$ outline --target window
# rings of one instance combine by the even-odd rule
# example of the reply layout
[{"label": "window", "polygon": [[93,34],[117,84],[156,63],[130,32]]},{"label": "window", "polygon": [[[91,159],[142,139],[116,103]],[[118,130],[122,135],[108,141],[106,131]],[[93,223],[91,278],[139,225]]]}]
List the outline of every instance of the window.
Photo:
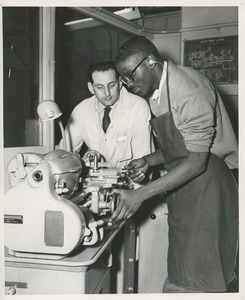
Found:
[{"label": "window", "polygon": [[4,147],[40,146],[42,142],[42,138],[40,132],[41,126],[37,116],[36,109],[39,102],[39,7],[3,7],[3,49],[4,83],[3,87],[4,97]]}]

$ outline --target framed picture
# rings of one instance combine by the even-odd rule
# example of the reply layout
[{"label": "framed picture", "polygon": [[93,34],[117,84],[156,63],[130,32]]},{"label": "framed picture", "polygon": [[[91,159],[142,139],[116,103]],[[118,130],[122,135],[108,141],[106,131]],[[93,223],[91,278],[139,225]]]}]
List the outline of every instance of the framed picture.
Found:
[{"label": "framed picture", "polygon": [[213,83],[216,84],[234,84],[238,83],[238,36],[236,35],[234,36],[230,36],[213,38],[209,38],[194,40],[186,40],[184,43],[184,65],[191,67],[199,71]]}]

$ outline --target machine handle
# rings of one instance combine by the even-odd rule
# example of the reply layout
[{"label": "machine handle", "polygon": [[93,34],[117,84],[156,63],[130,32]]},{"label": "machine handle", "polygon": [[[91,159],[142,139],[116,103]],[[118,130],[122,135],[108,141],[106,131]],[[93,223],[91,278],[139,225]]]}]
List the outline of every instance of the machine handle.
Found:
[{"label": "machine handle", "polygon": [[15,175],[16,177],[20,179],[24,179],[26,177],[27,173],[24,166],[24,158],[22,154],[20,153],[19,152],[16,156],[17,168]]}]

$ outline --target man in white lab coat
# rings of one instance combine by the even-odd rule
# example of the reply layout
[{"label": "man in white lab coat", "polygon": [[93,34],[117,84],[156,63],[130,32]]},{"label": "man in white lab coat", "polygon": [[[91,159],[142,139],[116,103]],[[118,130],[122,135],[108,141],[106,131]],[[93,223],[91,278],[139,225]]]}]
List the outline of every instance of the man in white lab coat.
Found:
[{"label": "man in white lab coat", "polygon": [[[104,62],[91,65],[88,70],[88,86],[89,90],[93,96],[82,101],[74,108],[68,121],[65,131],[66,139],[70,139],[71,148],[73,152],[79,152],[84,142],[90,150],[95,150],[103,157],[106,162],[110,163],[111,167],[121,169],[133,159],[139,158],[152,152],[153,144],[151,138],[151,130],[149,122],[151,118],[151,114],[148,104],[143,98],[128,92],[119,79],[118,73],[113,62]],[[114,244],[117,254],[122,258],[123,254],[121,246],[126,243],[122,236],[122,231]],[[103,119],[109,106],[109,123],[107,119],[107,128],[102,128],[106,125]],[[123,274],[117,273],[118,290],[122,289],[122,284],[120,278]],[[128,227],[125,227],[126,232]],[[123,262],[120,268],[122,268]]]},{"label": "man in white lab coat", "polygon": [[[122,168],[131,160],[151,153],[152,147],[149,122],[151,115],[148,105],[144,99],[136,95],[130,93],[123,87],[113,62],[102,62],[90,66],[88,70],[88,76],[89,80],[88,85],[89,90],[93,96],[82,101],[74,108],[69,119],[65,130],[67,138],[70,138],[71,146],[73,152],[79,152],[83,143],[85,143],[89,149],[98,151],[105,161],[109,162],[112,168]],[[109,120],[107,129],[103,128],[103,121],[105,109],[109,107]]]}]

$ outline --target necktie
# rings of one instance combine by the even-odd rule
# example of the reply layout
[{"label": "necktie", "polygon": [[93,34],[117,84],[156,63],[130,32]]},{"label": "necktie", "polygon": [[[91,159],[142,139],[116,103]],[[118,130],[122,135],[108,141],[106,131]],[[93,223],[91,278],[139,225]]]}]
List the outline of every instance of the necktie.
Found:
[{"label": "necktie", "polygon": [[111,110],[111,107],[105,107],[104,112],[104,114],[102,122],[102,126],[105,133],[106,133],[106,132],[108,128],[110,123],[110,119],[109,114]]}]

